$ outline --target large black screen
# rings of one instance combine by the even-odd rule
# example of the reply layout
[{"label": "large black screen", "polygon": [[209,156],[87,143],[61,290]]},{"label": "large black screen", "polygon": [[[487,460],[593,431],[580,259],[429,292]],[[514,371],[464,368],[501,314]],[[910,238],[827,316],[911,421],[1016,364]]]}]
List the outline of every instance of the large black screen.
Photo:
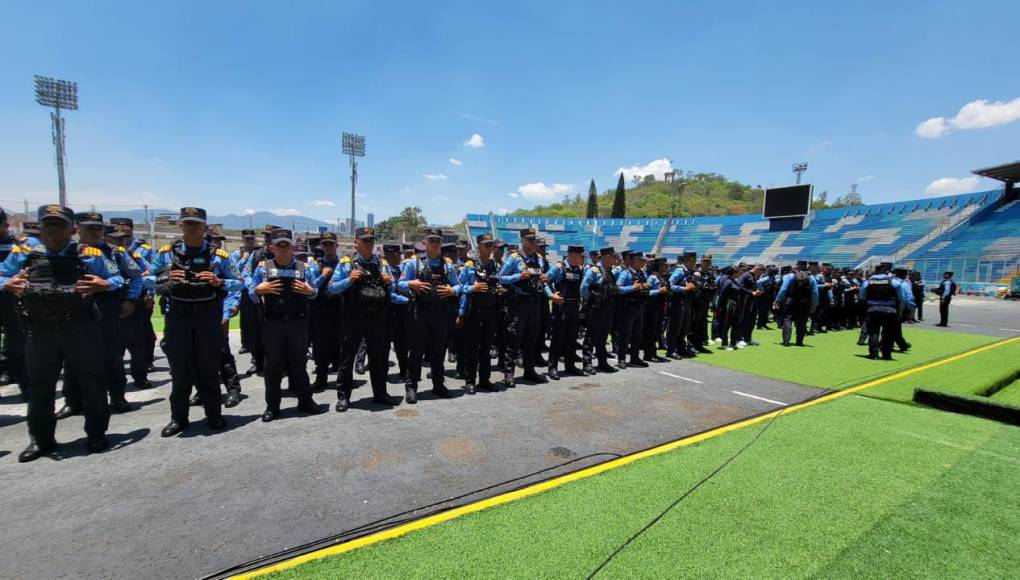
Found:
[{"label": "large black screen", "polygon": [[789,186],[767,189],[765,193],[763,214],[763,218],[773,218],[799,216],[805,216],[809,211],[812,198],[812,186],[807,184]]}]

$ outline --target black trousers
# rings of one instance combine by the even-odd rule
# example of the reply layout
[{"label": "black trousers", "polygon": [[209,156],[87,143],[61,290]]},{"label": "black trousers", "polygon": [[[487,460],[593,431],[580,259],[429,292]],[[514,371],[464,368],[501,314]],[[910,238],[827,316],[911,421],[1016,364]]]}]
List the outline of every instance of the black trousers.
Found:
[{"label": "black trousers", "polygon": [[175,311],[172,306],[166,316],[165,331],[167,356],[170,364],[172,385],[170,399],[172,418],[179,422],[187,422],[189,414],[189,400],[193,385],[198,391],[207,419],[219,418],[222,413],[218,374],[220,365],[223,335],[221,324],[222,309],[218,301],[216,306],[196,312]]},{"label": "black trousers", "polygon": [[251,345],[251,329],[249,328],[252,316],[257,315],[257,311],[247,291],[246,290],[241,292],[240,302],[238,307],[239,311],[239,320],[242,348],[246,349],[250,351]]},{"label": "black trousers", "polygon": [[409,314],[409,306],[406,304],[390,304],[388,311],[388,333],[389,341],[397,359],[398,367],[399,372],[406,377],[408,369],[409,348],[409,342],[407,339],[407,321]]},{"label": "black trousers", "polygon": [[718,321],[718,331],[722,346],[734,346],[740,339],[739,334],[739,303],[735,300],[727,300],[718,307],[716,313],[716,318]]},{"label": "black trousers", "polygon": [[466,382],[472,384],[486,384],[490,382],[491,372],[491,362],[490,351],[499,331],[499,306],[478,306],[472,305],[464,319],[463,331],[464,357],[464,370]]},{"label": "black trousers", "polygon": [[263,341],[265,348],[264,382],[267,409],[276,412],[280,411],[282,377],[287,376],[289,388],[301,402],[311,401],[311,389],[307,369],[308,335],[308,317],[298,317],[286,318],[265,314],[262,321]]},{"label": "black trousers", "polygon": [[939,305],[939,309],[940,319],[939,325],[946,326],[948,325],[949,312],[949,308],[952,298],[953,297],[949,297],[940,299]]},{"label": "black trousers", "polygon": [[387,324],[388,310],[369,312],[357,309],[347,309],[346,314],[338,377],[338,399],[349,400],[353,387],[353,369],[360,343],[364,340],[368,350],[368,363],[370,380],[374,396],[379,397],[387,394],[386,381],[388,369],[389,341]]},{"label": "black trousers", "polygon": [[688,337],[692,320],[692,301],[688,296],[681,294],[670,294],[671,311],[667,336],[667,349],[670,354],[677,354],[684,353],[690,348],[697,345],[688,345]]},{"label": "black trousers", "polygon": [[20,317],[17,311],[17,304],[14,296],[5,292],[0,297],[0,340],[2,340],[2,354],[10,382],[23,385],[25,370],[25,338]]},{"label": "black trousers", "polygon": [[[120,302],[114,299],[96,301],[100,314],[99,324],[102,343],[102,364],[103,372],[101,381],[107,390],[111,401],[123,400],[125,396],[126,382],[123,354],[124,350],[121,338],[119,314]],[[85,406],[82,386],[79,376],[65,361],[63,392],[65,403],[75,409],[81,409]]]},{"label": "black trousers", "polygon": [[617,309],[614,317],[616,329],[614,351],[619,361],[623,362],[628,354],[633,358],[638,358],[638,349],[636,343],[640,343],[643,309],[643,303],[636,301],[623,299],[617,302]]},{"label": "black trousers", "polygon": [[225,327],[222,331],[222,344],[219,373],[221,382],[227,390],[241,390],[240,378],[236,366],[236,360],[230,349],[229,338],[229,330]]},{"label": "black trousers", "polygon": [[740,300],[738,304],[739,311],[738,318],[738,323],[739,327],[738,338],[746,342],[752,341],[752,333],[756,326],[756,321],[758,314],[757,297],[746,293]]},{"label": "black trousers", "polygon": [[[256,372],[263,371],[265,359],[265,348],[263,340],[262,319],[262,308],[260,304],[252,302],[250,307],[251,309],[247,320],[249,348],[251,355],[252,363],[256,370]],[[242,300],[244,300],[243,296],[246,292],[242,292]]]},{"label": "black trousers", "polygon": [[128,317],[119,321],[122,342],[130,357],[130,373],[133,380],[136,384],[147,381],[148,369],[152,363],[152,351],[150,344],[149,328],[151,327],[151,314],[143,300],[136,300],[134,304],[134,312]]},{"label": "black trousers", "polygon": [[896,333],[896,327],[899,323],[898,316],[894,309],[888,308],[881,309],[872,308],[868,310],[866,323],[869,339],[868,338],[869,354],[877,356],[880,349],[883,358],[890,358]]},{"label": "black trousers", "polygon": [[691,300],[691,317],[690,328],[688,334],[688,346],[696,348],[702,348],[708,339],[708,314],[710,306],[710,300],[707,298],[697,298]]},{"label": "black trousers", "polygon": [[580,359],[577,355],[577,339],[580,327],[579,301],[574,300],[564,302],[554,308],[551,314],[551,321],[552,337],[550,342],[548,364],[549,368],[556,368],[562,357],[566,367],[571,368],[576,366]]},{"label": "black trousers", "polygon": [[594,358],[601,365],[608,364],[607,340],[614,322],[615,308],[611,302],[604,301],[600,304],[591,306],[587,316],[587,326],[582,351],[585,367],[591,366]]},{"label": "black trousers", "polygon": [[756,319],[756,329],[766,329],[769,319],[769,313],[773,300],[771,299],[770,292],[765,292],[765,293],[755,298],[757,314]]},{"label": "black trousers", "polygon": [[506,373],[512,376],[516,367],[515,359],[520,352],[522,359],[524,374],[535,374],[536,350],[541,321],[541,308],[542,299],[537,295],[516,294],[509,297],[507,317],[507,332],[506,339],[507,345],[504,363],[504,369]]},{"label": "black trousers", "polygon": [[443,389],[445,379],[444,354],[448,337],[450,304],[446,300],[434,302],[417,302],[411,306],[407,331],[411,346],[408,371],[405,385],[416,388],[421,376],[423,361],[427,356],[432,375],[433,388]]},{"label": "black trousers", "polygon": [[98,322],[90,319],[67,322],[54,322],[32,321],[25,319],[26,371],[25,389],[28,400],[28,427],[30,436],[41,445],[53,442],[56,424],[54,409],[56,385],[61,368],[66,364],[69,371],[76,379],[85,416],[85,433],[90,436],[101,436],[108,430],[110,412],[104,380],[102,331]]},{"label": "black trousers", "polygon": [[643,315],[644,317],[642,328],[643,334],[641,345],[644,359],[647,360],[657,356],[658,343],[662,333],[662,324],[664,313],[664,301],[660,299],[654,299],[648,301],[645,306]]},{"label": "black trousers", "polygon": [[811,302],[804,300],[799,301],[791,300],[781,307],[780,315],[782,328],[782,339],[784,344],[789,344],[795,327],[796,331],[796,345],[802,345],[807,331],[807,324],[810,313]]},{"label": "black trousers", "polygon": [[339,365],[343,335],[341,324],[341,303],[337,300],[325,300],[319,299],[312,305],[309,323],[309,329],[316,377],[325,377],[328,373],[330,367]]}]

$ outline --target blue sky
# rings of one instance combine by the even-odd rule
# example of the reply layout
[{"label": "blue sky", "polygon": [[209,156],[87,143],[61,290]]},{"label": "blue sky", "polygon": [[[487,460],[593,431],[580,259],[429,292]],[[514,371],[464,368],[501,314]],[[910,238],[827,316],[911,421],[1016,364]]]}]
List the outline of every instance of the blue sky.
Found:
[{"label": "blue sky", "polygon": [[964,180],[974,168],[1020,158],[1020,80],[1015,73],[1017,2],[812,2],[794,3],[642,2],[226,3],[6,2],[0,28],[0,129],[0,200],[54,200],[56,183],[47,112],[32,101],[33,73],[79,81],[81,110],[66,114],[70,202],[110,207],[201,205],[216,213],[287,209],[329,221],[350,214],[348,166],[338,149],[342,130],[366,134],[368,152],[360,167],[358,218],[373,210],[378,220],[408,205],[421,205],[433,222],[453,222],[466,213],[527,207],[585,189],[592,176],[601,190],[614,186],[616,170],[666,159],[684,170],[717,172],[756,185],[792,183],[791,163],[808,161],[808,181],[837,195],[856,183],[868,203],[991,187],[993,182]]}]

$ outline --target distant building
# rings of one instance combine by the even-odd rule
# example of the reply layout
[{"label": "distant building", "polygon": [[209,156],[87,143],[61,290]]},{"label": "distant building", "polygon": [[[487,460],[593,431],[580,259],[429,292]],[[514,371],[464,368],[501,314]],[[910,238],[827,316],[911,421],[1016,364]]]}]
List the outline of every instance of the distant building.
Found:
[{"label": "distant building", "polygon": [[366,217],[367,217],[367,226],[370,227],[374,227],[374,214],[372,213],[368,213]]}]

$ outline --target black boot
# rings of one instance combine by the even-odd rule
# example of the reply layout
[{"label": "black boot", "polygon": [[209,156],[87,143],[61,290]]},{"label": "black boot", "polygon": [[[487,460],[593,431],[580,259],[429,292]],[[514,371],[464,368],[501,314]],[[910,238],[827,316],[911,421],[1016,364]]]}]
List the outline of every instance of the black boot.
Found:
[{"label": "black boot", "polygon": [[434,395],[440,398],[448,399],[454,397],[450,390],[443,385],[437,387],[433,387],[432,391]]},{"label": "black boot", "polygon": [[550,366],[547,371],[546,375],[549,379],[556,380],[560,379],[556,366]]},{"label": "black boot", "polygon": [[108,441],[105,435],[96,435],[94,436],[88,436],[86,447],[88,453],[98,453],[108,449]]},{"label": "black boot", "polygon": [[471,382],[466,382],[464,388],[465,394],[468,395],[473,395],[476,393],[476,389],[475,385]]},{"label": "black boot", "polygon": [[235,388],[228,389],[224,403],[224,407],[229,408],[235,407],[240,403],[241,397],[241,391],[239,387]]},{"label": "black boot", "polygon": [[396,406],[400,404],[399,398],[391,396],[387,394],[376,396],[372,398],[375,403],[390,406]]},{"label": "black boot", "polygon": [[27,447],[18,455],[18,463],[24,463],[33,461],[41,457],[48,455],[56,449],[57,445],[55,441],[52,441],[45,444],[39,444],[33,439]]},{"label": "black boot", "polygon": [[266,409],[261,417],[262,422],[266,423],[271,422],[277,418],[280,412],[270,409]]},{"label": "black boot", "polygon": [[297,409],[299,412],[310,415],[317,415],[323,413],[324,409],[317,404],[309,397],[298,402]]},{"label": "black boot", "polygon": [[412,405],[417,403],[417,386],[409,384],[405,386],[405,402]]},{"label": "black boot", "polygon": [[55,414],[55,418],[59,420],[72,416],[76,415],[81,414],[82,410],[75,408],[69,404],[65,403]]},{"label": "black boot", "polygon": [[335,406],[335,411],[341,413],[346,412],[349,408],[350,404],[349,401],[349,397],[341,396],[338,400]]},{"label": "black boot", "polygon": [[170,437],[175,436],[182,432],[190,423],[186,421],[181,422],[172,419],[161,431],[161,437]]},{"label": "black boot", "polygon": [[313,393],[319,393],[323,392],[326,388],[328,381],[327,373],[320,373],[322,374],[317,374],[314,382],[312,386]]},{"label": "black boot", "polygon": [[135,407],[130,404],[126,399],[122,398],[118,398],[110,401],[110,408],[111,412],[116,413],[122,413],[129,412],[135,410]]}]

